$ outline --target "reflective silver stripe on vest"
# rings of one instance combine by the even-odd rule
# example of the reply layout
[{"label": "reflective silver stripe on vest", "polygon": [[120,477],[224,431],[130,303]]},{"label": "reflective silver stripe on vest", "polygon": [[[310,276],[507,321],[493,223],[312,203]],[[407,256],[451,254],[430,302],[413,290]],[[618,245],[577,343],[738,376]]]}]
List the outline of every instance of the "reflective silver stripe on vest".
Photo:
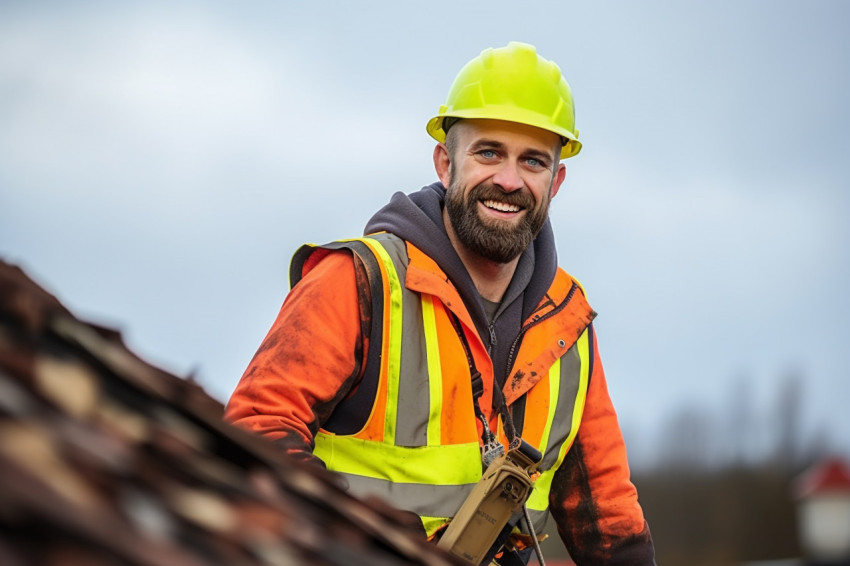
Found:
[{"label": "reflective silver stripe on vest", "polygon": [[578,343],[575,343],[560,359],[560,383],[555,413],[557,417],[552,424],[547,445],[544,449],[544,457],[540,468],[544,470],[551,468],[557,463],[562,442],[568,437],[572,427],[572,417],[580,383],[579,377],[581,368],[581,361],[578,350]]},{"label": "reflective silver stripe on vest", "polygon": [[535,483],[534,489],[527,505],[532,522],[538,532],[542,531],[548,519],[549,495],[554,475],[562,463],[578,432],[583,412],[590,375],[590,351],[589,347],[590,333],[586,328],[576,342],[560,360],[556,363],[559,381],[558,398],[555,414],[560,416],[553,422],[545,450],[543,462],[540,468],[542,473]]},{"label": "reflective silver stripe on vest", "polygon": [[[399,446],[415,447],[428,445],[427,432],[431,406],[428,365],[426,354],[422,317],[422,307],[420,295],[405,288],[402,293],[403,312],[403,323],[400,366],[400,373],[403,378],[398,380],[399,386],[397,415],[404,418],[397,418],[395,444]],[[394,236],[386,234],[370,236],[381,243],[393,261],[399,280],[404,282],[409,261],[405,242]]]},{"label": "reflective silver stripe on vest", "polygon": [[548,437],[544,439],[546,446],[541,446],[544,456],[539,469],[544,473],[535,484],[535,489],[527,505],[530,517],[536,532],[541,533],[546,525],[549,515],[549,505],[548,498],[551,485],[551,477],[554,472],[553,468],[561,464],[561,451],[566,440],[570,438],[576,397],[580,386],[581,359],[577,342],[556,362],[557,372],[550,371],[550,377],[559,380],[550,387],[550,391],[557,386],[557,399],[553,414],[558,417],[552,422]]},{"label": "reflective silver stripe on vest", "polygon": [[351,492],[358,495],[372,495],[379,494],[391,503],[399,504],[403,501],[403,507],[407,509],[415,509],[420,516],[435,517],[451,517],[455,515],[474,487],[475,483],[460,485],[434,485],[422,484],[394,483],[368,477],[345,474]]},{"label": "reflective silver stripe on vest", "polygon": [[[418,294],[405,289],[404,294],[405,307],[403,313],[403,325],[401,353],[401,376],[398,400],[399,405],[396,444],[413,447],[428,445],[427,430],[432,401],[430,394],[428,363],[424,335],[422,327],[422,304]],[[439,439],[435,439],[438,444]]]}]

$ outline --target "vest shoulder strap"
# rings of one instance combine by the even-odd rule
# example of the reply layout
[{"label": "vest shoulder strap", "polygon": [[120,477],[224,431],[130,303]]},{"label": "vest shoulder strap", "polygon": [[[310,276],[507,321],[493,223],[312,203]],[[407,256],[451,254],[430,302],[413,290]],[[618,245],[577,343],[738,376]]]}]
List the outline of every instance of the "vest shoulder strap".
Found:
[{"label": "vest shoulder strap", "polygon": [[335,241],[324,245],[306,244],[295,252],[290,267],[290,282],[293,287],[324,257],[334,251],[349,251],[355,260],[355,270],[360,272],[368,283],[369,291],[367,298],[360,294],[361,300],[368,300],[372,305],[363,305],[361,312],[370,313],[369,320],[362,325],[362,332],[369,335],[369,349],[364,354],[366,358],[363,373],[354,393],[339,404],[322,426],[326,430],[341,435],[351,435],[362,429],[369,417],[379,383],[381,363],[381,352],[384,309],[384,273],[389,269],[393,269],[403,281],[408,260],[405,241],[387,232],[355,239]]}]

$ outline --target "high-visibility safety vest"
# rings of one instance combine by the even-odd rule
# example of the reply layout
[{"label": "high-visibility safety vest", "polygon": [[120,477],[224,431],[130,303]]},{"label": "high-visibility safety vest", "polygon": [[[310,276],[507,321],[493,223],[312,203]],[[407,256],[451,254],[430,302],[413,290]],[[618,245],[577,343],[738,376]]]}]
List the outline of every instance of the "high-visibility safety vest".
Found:
[{"label": "high-visibility safety vest", "polygon": [[[383,233],[353,240],[340,241],[323,246],[305,245],[294,254],[290,275],[293,286],[330,250],[349,249],[365,269],[371,291],[372,315],[369,354],[365,372],[356,392],[337,407],[332,416],[315,437],[314,453],[331,469],[346,476],[352,493],[359,496],[380,496],[395,506],[418,513],[429,537],[448,522],[482,476],[481,435],[474,408],[470,366],[464,346],[452,321],[452,312],[459,320],[476,367],[487,383],[493,383],[493,364],[456,289],[433,260],[416,247],[392,235]],[[512,368],[503,392],[507,405],[526,396],[521,437],[542,452],[543,459],[527,506],[537,532],[545,527],[551,481],[577,433],[581,420],[593,356],[589,325],[594,316],[578,283],[560,269],[541,303],[524,324],[516,345]],[[491,407],[492,391],[478,399],[481,407]],[[500,440],[507,445],[501,422],[497,430]]]}]

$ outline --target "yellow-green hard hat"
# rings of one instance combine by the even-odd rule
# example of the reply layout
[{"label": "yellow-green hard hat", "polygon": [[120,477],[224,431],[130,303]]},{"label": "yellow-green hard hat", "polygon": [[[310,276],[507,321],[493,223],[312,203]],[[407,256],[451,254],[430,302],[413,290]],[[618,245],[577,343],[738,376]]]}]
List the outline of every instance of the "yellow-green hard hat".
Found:
[{"label": "yellow-green hard hat", "polygon": [[564,159],[578,154],[581,148],[575,123],[572,93],[557,64],[538,55],[533,45],[511,41],[507,46],[499,48],[488,48],[464,66],[455,78],[444,105],[440,106],[438,114],[427,123],[426,130],[437,141],[444,142],[446,134],[443,128],[445,118],[471,118],[504,120],[538,127],[559,134],[565,140],[559,158]]}]

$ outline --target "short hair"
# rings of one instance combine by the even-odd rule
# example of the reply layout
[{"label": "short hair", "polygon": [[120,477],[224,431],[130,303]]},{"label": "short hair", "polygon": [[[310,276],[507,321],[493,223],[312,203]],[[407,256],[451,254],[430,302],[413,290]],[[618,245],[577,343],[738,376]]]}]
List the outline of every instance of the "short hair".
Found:
[{"label": "short hair", "polygon": [[454,154],[457,148],[457,144],[458,130],[451,127],[461,120],[459,118],[444,118],[443,127],[445,134],[445,142],[444,142],[449,154],[450,161],[453,160]]}]

